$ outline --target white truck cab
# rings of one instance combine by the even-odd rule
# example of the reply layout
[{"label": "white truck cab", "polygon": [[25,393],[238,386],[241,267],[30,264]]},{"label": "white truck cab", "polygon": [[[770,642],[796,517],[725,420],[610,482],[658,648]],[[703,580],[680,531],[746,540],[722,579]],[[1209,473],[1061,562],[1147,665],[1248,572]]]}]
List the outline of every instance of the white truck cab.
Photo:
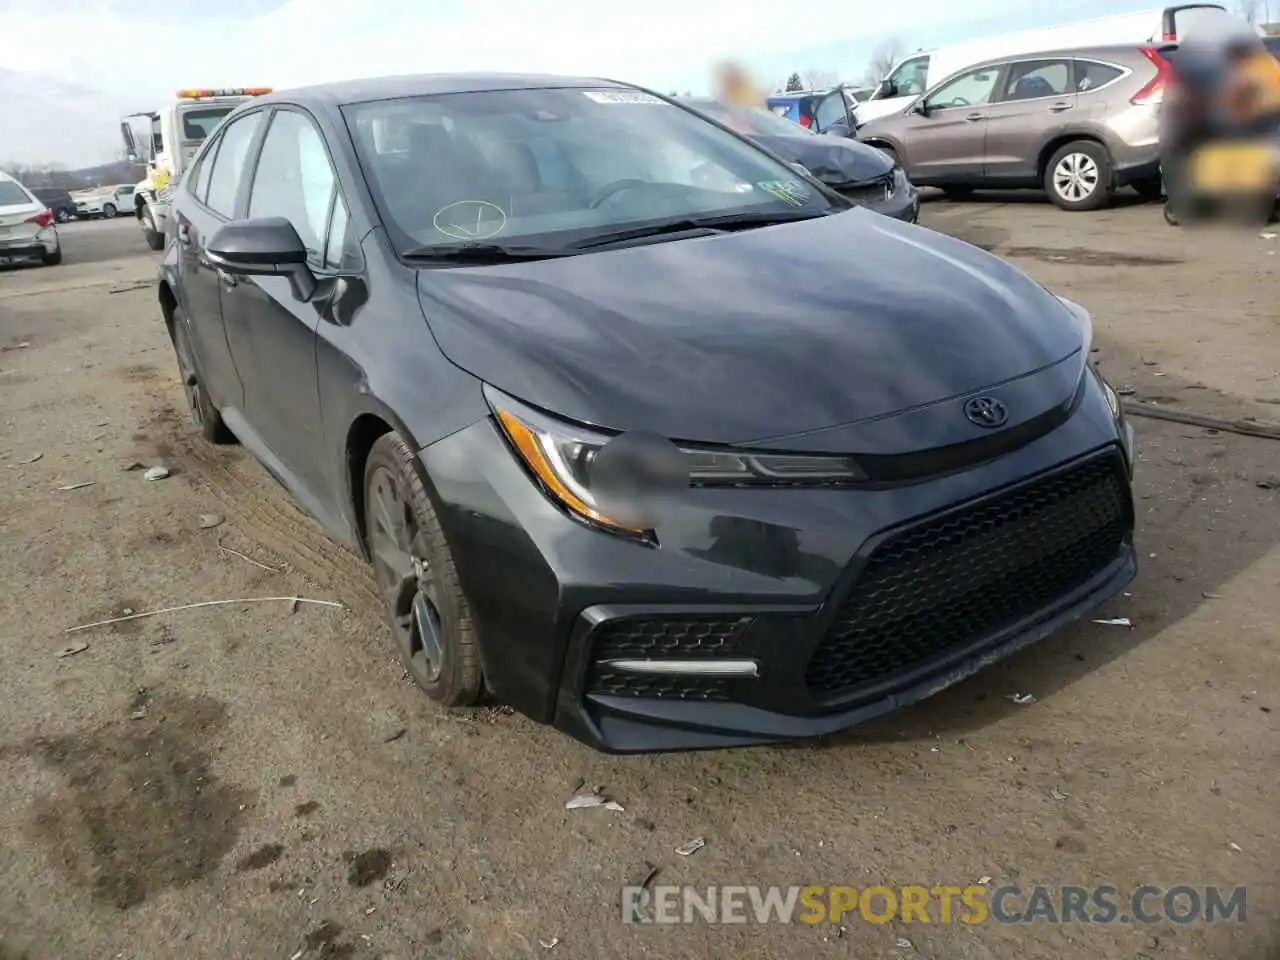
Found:
[{"label": "white truck cab", "polygon": [[[175,101],[158,110],[131,114],[121,119],[121,130],[129,157],[135,162],[147,164],[147,177],[134,187],[133,208],[149,247],[154,250],[163,250],[169,218],[171,194],[203,142],[233,109],[248,99],[273,92],[270,87],[247,88],[195,88],[178,90]],[[146,119],[145,132],[136,129],[134,123],[140,119]]]}]

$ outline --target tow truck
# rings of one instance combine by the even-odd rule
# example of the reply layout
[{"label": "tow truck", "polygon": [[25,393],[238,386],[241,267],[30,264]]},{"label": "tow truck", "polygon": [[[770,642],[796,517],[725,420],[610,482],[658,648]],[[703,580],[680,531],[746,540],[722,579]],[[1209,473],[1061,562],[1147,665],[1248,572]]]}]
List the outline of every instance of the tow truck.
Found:
[{"label": "tow truck", "polygon": [[[120,125],[127,153],[131,161],[146,165],[147,177],[136,185],[133,200],[134,212],[150,250],[163,250],[169,221],[172,192],[191,163],[201,144],[231,111],[246,100],[273,92],[269,87],[244,87],[240,88],[187,88],[177,91],[174,101],[157,110],[129,114],[122,118]],[[146,137],[135,137],[135,122],[146,120]]]}]

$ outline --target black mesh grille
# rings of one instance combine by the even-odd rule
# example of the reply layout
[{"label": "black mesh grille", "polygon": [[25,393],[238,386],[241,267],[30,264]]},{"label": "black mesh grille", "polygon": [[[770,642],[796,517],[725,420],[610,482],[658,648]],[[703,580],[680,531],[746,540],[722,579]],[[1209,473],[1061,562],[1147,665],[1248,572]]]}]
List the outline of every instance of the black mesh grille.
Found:
[{"label": "black mesh grille", "polygon": [[703,659],[735,656],[739,637],[750,623],[750,618],[687,617],[683,618],[637,618],[608,621],[596,629],[592,640],[593,666],[590,687],[592,692],[611,695],[706,700],[729,699],[729,681],[719,678],[638,675],[617,671],[602,665],[603,661],[623,659]]},{"label": "black mesh grille", "polygon": [[865,204],[874,204],[884,202],[892,195],[893,185],[893,177],[891,173],[872,181],[839,190],[846,197],[856,203]]},{"label": "black mesh grille", "polygon": [[1047,607],[1079,587],[1116,559],[1132,520],[1126,485],[1113,457],[1106,457],[1014,489],[1003,495],[948,514],[892,536],[876,548],[809,663],[805,678],[811,694],[818,700],[839,697],[991,635]]},{"label": "black mesh grille", "polygon": [[711,700],[726,701],[730,699],[730,682],[722,678],[713,678],[686,676],[656,676],[631,674],[605,669],[598,669],[591,685],[591,692],[602,695],[690,700]]}]

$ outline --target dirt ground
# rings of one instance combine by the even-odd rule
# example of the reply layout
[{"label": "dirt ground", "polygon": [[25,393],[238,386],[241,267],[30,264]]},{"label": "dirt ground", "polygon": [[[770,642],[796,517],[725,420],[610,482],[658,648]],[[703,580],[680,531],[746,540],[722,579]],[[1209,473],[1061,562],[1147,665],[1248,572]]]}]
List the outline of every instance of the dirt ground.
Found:
[{"label": "dirt ground", "polygon": [[[1280,444],[1147,418],[1137,419],[1140,577],[1101,615],[1132,618],[1134,629],[1084,622],[912,709],[823,742],[740,751],[652,757],[604,757],[500,707],[448,715],[422,699],[394,659],[363,563],[331,543],[241,451],[207,448],[187,428],[172,355],[149,288],[156,264],[130,221],[65,226],[63,267],[0,272],[0,894],[0,958],[312,958],[887,957],[971,960],[1073,958],[1280,958],[1280,691]],[[925,222],[1009,257],[1050,287],[1092,309],[1102,369],[1136,399],[1234,418],[1280,419],[1279,239],[1194,236],[1165,226],[1154,205],[1066,215],[1033,197],[927,204]],[[1066,884],[1248,886],[1246,923],[886,925],[623,926],[619,892],[646,860],[661,868],[657,883],[722,884]],[[77,624],[200,601],[295,595],[345,606],[245,603],[210,607],[67,634]],[[579,779],[603,785],[625,812],[563,808]],[[708,845],[690,858],[674,855],[675,845],[701,835]],[[173,474],[153,483],[139,470],[162,462]]]}]

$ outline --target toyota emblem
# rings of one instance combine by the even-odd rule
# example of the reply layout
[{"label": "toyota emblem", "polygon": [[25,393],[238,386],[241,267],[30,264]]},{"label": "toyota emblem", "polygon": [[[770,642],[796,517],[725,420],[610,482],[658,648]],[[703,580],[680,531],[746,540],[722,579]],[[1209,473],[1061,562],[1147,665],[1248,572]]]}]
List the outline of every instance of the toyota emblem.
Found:
[{"label": "toyota emblem", "polygon": [[1008,419],[1008,411],[1004,404],[996,398],[985,396],[970,398],[964,405],[964,413],[968,420],[978,426],[985,428],[996,428],[1005,424]]}]

